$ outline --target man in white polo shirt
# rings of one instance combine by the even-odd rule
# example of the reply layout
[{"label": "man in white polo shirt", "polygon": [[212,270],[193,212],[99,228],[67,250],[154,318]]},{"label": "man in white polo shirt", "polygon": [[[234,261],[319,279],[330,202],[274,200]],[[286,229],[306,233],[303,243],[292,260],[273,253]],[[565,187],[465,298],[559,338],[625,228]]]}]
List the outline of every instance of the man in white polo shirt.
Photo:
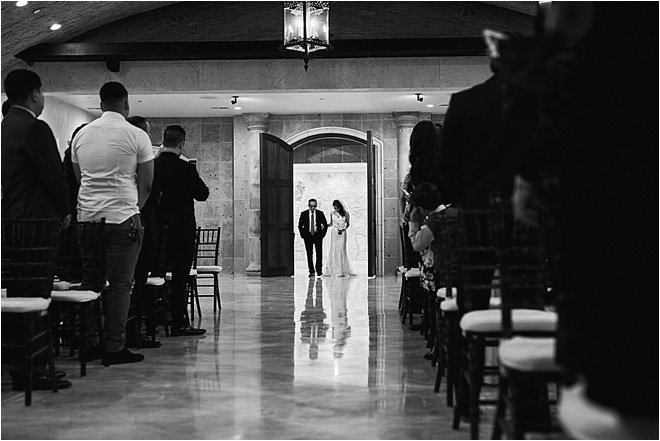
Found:
[{"label": "man in white polo shirt", "polygon": [[[134,270],[142,242],[143,228],[140,212],[150,193],[153,179],[153,156],[150,139],[146,133],[125,120],[129,113],[128,92],[121,83],[110,82],[103,85],[100,90],[102,116],[81,129],[72,144],[72,160],[75,174],[81,185],[78,196],[78,222],[106,220],[103,241],[105,271],[109,284],[109,291],[104,308],[105,317],[104,332],[106,353],[104,363],[115,364],[138,362],[144,359],[144,355],[131,353],[125,346],[125,332]],[[95,249],[81,248],[83,263],[83,288],[99,292],[106,280],[99,280],[90,264]]]}]

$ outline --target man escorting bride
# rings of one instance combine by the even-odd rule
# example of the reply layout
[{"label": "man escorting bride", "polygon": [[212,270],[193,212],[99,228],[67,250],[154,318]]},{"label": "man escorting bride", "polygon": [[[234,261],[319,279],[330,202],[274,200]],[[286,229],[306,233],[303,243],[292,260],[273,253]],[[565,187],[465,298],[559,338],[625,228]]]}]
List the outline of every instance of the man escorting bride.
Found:
[{"label": "man escorting bride", "polygon": [[331,236],[331,245],[325,272],[325,276],[343,277],[356,275],[353,270],[349,260],[346,247],[347,241],[347,229],[350,225],[350,215],[344,208],[343,204],[338,200],[333,200],[333,206],[334,210],[330,216],[330,222],[327,227],[332,227]]}]

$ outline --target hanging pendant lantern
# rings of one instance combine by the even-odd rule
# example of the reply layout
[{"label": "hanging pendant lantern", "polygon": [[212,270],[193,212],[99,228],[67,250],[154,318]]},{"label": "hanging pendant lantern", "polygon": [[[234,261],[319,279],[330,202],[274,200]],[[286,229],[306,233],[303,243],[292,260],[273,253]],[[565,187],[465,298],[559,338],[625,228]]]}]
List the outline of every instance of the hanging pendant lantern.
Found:
[{"label": "hanging pendant lantern", "polygon": [[280,47],[281,50],[291,50],[299,52],[304,62],[305,72],[308,68],[308,62],[312,57],[313,52],[320,50],[332,50],[332,46],[329,41],[329,2],[325,1],[290,1],[284,3],[284,34],[283,43]]}]

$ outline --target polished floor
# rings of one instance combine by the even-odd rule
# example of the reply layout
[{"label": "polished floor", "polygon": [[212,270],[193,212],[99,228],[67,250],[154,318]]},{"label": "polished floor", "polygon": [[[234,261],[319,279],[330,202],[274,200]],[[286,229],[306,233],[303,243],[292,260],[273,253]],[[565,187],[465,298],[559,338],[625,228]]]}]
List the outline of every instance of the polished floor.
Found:
[{"label": "polished floor", "polygon": [[[89,364],[87,377],[80,379],[77,361],[67,356],[56,358],[57,367],[66,371],[74,386],[59,392],[35,392],[32,407],[24,407],[22,393],[12,392],[7,371],[2,367],[2,439],[467,439],[470,431],[465,423],[458,432],[451,429],[451,409],[445,405],[445,384],[438,395],[432,391],[436,370],[422,357],[427,350],[422,336],[401,325],[397,309],[401,281],[394,277],[367,278],[364,274],[348,278],[308,278],[304,268],[293,278],[258,278],[225,276],[221,278],[222,311],[214,315],[211,298],[202,298],[202,318],[195,318],[195,325],[209,329],[202,337],[160,337],[162,348],[140,350],[147,357],[142,363],[103,367],[98,360]],[[482,423],[483,439],[489,436],[490,421]]]}]

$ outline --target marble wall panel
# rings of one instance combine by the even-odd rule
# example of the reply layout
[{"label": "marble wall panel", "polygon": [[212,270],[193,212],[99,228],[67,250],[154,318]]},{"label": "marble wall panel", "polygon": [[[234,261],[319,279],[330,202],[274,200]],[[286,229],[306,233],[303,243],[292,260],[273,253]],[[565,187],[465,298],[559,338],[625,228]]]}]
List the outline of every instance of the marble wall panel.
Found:
[{"label": "marble wall panel", "polygon": [[48,123],[57,142],[59,152],[61,157],[63,157],[74,130],[81,125],[92,121],[96,118],[89,113],[54,97],[48,96],[45,99],[44,109],[39,118]]},{"label": "marble wall panel", "polygon": [[386,178],[384,181],[384,189],[383,194],[385,198],[398,198],[401,194],[398,183],[397,179]]},{"label": "marble wall panel", "polygon": [[[316,171],[306,172],[304,166],[294,166],[294,218],[296,222],[296,236],[297,240],[294,247],[296,261],[306,261],[306,257],[304,245],[297,230],[297,222],[301,212],[306,210],[308,201],[311,197],[317,199],[320,210],[324,212],[328,221],[332,209],[332,200],[337,199],[342,201],[351,217],[351,226],[347,232],[347,252],[351,261],[366,261],[367,216],[366,195],[366,166],[362,172],[342,170],[342,166],[338,164],[338,168],[328,172],[322,172]],[[330,252],[330,238],[329,234],[323,244],[324,258]]]},{"label": "marble wall panel", "polygon": [[399,208],[398,209],[399,198],[384,198],[384,218],[398,218],[398,214]]},{"label": "marble wall panel", "polygon": [[201,129],[201,141],[207,143],[211,143],[220,141],[220,124],[215,122],[211,122],[213,123],[208,123],[202,124]]},{"label": "marble wall panel", "polygon": [[386,275],[396,275],[398,267],[400,266],[400,259],[397,257],[393,258],[389,258],[385,258],[383,274]]}]

